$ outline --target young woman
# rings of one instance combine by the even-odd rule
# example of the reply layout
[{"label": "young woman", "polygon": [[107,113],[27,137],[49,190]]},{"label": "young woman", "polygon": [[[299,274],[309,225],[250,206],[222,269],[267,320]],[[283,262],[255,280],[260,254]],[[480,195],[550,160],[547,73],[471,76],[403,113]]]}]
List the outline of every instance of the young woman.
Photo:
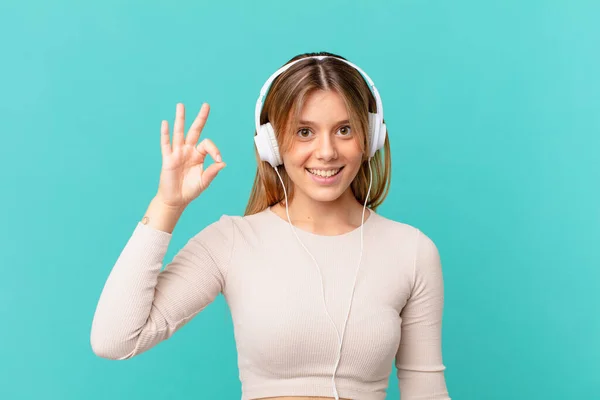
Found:
[{"label": "young woman", "polygon": [[[210,109],[205,103],[184,137],[184,106],[178,103],[171,144],[166,120],[161,126],[162,167],[158,191],[116,262],[103,289],[92,324],[91,345],[97,356],[113,359],[128,359],[167,339],[222,293],[232,313],[243,399],[340,399],[384,400],[393,363],[397,368],[402,399],[448,400],[441,349],[441,329],[444,292],[440,258],[435,243],[417,228],[376,214],[389,189],[391,161],[381,99],[371,79],[355,65],[332,53],[313,53],[296,56],[268,79],[257,102],[255,146],[259,168],[244,216],[224,216],[195,234],[161,271],[173,230],[184,209],[205,190],[225,165],[218,149],[209,138],[198,142]],[[204,170],[203,163],[208,153],[216,162]]]}]

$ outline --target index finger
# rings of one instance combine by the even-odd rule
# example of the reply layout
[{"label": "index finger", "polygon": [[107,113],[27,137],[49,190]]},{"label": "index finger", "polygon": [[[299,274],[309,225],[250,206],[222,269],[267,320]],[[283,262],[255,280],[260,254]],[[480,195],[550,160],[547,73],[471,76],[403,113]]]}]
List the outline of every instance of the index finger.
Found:
[{"label": "index finger", "polygon": [[188,134],[186,138],[185,143],[189,145],[195,145],[199,138],[200,134],[204,127],[206,123],[210,110],[210,105],[207,103],[203,103],[199,112],[189,129]]},{"label": "index finger", "polygon": [[214,143],[210,139],[206,138],[200,142],[200,144],[196,148],[198,152],[201,156],[203,161],[208,153],[216,162],[222,162],[222,158],[220,152]]}]

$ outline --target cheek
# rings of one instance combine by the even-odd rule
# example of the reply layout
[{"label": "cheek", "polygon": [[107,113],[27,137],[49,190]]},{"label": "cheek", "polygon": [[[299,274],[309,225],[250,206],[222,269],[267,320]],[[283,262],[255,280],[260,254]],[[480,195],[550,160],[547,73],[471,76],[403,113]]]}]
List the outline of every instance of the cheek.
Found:
[{"label": "cheek", "polygon": [[353,144],[347,148],[344,154],[345,154],[348,164],[352,164],[353,168],[359,169],[363,159],[363,154],[360,148],[357,144]]},{"label": "cheek", "polygon": [[311,152],[297,147],[296,148],[286,153],[283,157],[284,163],[290,167],[295,168],[304,168],[307,162],[310,160]]},{"label": "cheek", "polygon": [[356,157],[351,158],[353,159],[352,160],[348,160],[348,164],[346,166],[347,172],[346,177],[351,181],[355,179],[361,167],[362,163],[362,156],[360,155]]}]

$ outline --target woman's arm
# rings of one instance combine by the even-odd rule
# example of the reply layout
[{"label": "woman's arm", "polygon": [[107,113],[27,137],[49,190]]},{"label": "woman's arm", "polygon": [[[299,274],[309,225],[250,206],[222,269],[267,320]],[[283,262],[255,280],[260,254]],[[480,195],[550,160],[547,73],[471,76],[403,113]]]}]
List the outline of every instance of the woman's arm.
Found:
[{"label": "woman's arm", "polygon": [[118,360],[130,358],[150,348],[169,337],[213,301],[224,288],[225,278],[233,243],[233,223],[231,217],[222,216],[220,220],[208,226],[189,240],[168,265],[161,271],[164,259],[171,237],[170,233],[139,223],[117,260],[103,288],[92,323],[91,343],[94,353],[101,357]]},{"label": "woman's arm", "polygon": [[442,330],[442,319],[444,300],[444,288],[440,257],[438,250],[433,241],[417,229],[416,242],[417,246],[414,265],[414,282],[410,298],[401,313],[402,326],[401,331],[401,340],[395,361],[401,396],[402,400],[449,400],[444,374],[445,367],[442,360],[441,336]]}]

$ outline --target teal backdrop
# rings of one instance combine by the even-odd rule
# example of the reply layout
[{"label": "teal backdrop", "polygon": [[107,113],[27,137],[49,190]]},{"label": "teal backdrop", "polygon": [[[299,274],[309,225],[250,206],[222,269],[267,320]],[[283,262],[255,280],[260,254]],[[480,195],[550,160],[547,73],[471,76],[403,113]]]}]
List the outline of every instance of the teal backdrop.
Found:
[{"label": "teal backdrop", "polygon": [[[173,120],[176,102],[184,102],[188,111],[187,127],[204,101],[213,107],[203,135],[214,140],[228,165],[205,193],[189,206],[176,228],[166,259],[170,260],[191,236],[223,214],[243,214],[256,168],[253,146],[254,108],[259,89],[270,74],[299,52],[328,51],[345,56],[368,72],[382,93],[394,164],[391,191],[379,214],[419,227],[437,243],[442,259],[446,290],[443,330],[443,352],[448,389],[453,400],[600,399],[600,287],[600,75],[600,3],[596,1],[507,0],[503,1],[226,1],[4,1],[0,4],[0,94],[2,195],[0,199],[2,256],[0,288],[0,399],[17,399],[239,399],[241,392],[231,318],[222,295],[171,339],[127,362],[97,358],[90,347],[90,327],[97,300],[112,266],[155,193],[161,165],[159,131],[161,119]],[[399,399],[397,380],[392,369],[388,399]]]}]

